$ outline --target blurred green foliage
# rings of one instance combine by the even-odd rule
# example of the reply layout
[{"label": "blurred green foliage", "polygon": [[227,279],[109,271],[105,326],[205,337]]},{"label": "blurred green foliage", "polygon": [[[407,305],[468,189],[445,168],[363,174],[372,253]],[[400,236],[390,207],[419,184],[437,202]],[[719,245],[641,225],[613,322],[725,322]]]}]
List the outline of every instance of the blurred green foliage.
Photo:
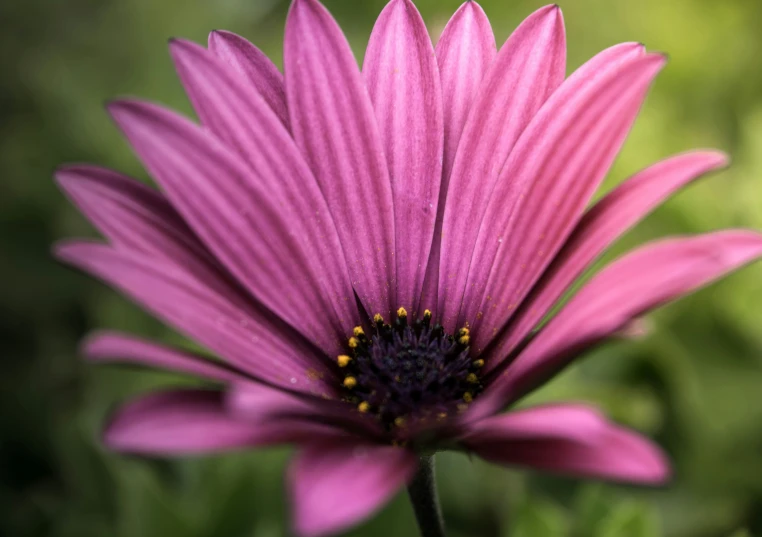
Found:
[{"label": "blurred green foliage", "polygon": [[[135,94],[190,111],[164,48],[168,36],[183,36],[202,42],[211,28],[226,28],[247,36],[279,62],[287,2],[275,0],[8,0],[0,4],[0,170],[0,336],[3,368],[0,383],[0,534],[20,536],[95,537],[267,537],[287,534],[287,508],[281,477],[289,451],[277,450],[177,461],[135,459],[107,453],[98,445],[98,426],[111,407],[130,394],[156,386],[189,380],[162,373],[87,366],[76,355],[77,340],[92,327],[119,328],[170,341],[179,339],[104,286],[52,262],[48,245],[61,237],[93,233],[54,187],[50,174],[63,161],[95,161],[141,177],[146,176],[103,112],[101,102],[116,95]],[[671,486],[653,490],[588,483],[492,467],[460,455],[440,455],[438,471],[444,510],[453,537],[528,537],[748,537],[762,533],[762,266],[755,266],[649,317],[652,333],[638,342],[612,344],[596,351],[532,397],[529,402],[575,398],[599,404],[615,419],[652,435],[668,450],[676,466]],[[562,0],[567,26],[570,69],[612,43],[635,39],[670,54],[671,62],[658,81],[607,183],[608,187],[655,160],[692,147],[719,147],[734,156],[734,166],[671,200],[619,243],[611,254],[663,234],[697,232],[730,225],[762,227],[762,3],[752,0],[644,0],[637,2]],[[326,0],[361,55],[382,1]],[[358,536],[414,535],[414,521],[405,497],[401,495],[375,519],[348,534]],[[534,0],[483,0],[500,44],[521,19],[541,4]],[[421,0],[418,4],[433,33],[438,34],[459,0]]]}]

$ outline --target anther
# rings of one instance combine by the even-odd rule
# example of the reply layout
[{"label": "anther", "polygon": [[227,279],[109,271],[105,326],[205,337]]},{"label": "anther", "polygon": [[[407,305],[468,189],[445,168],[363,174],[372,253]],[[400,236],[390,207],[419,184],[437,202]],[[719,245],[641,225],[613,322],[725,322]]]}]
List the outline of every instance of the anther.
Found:
[{"label": "anther", "polygon": [[461,345],[465,346],[469,345],[470,341],[470,336],[468,335],[464,335],[460,337],[459,337],[458,341]]},{"label": "anther", "polygon": [[357,385],[357,381],[355,377],[349,376],[344,379],[343,384],[346,388],[350,388],[350,389],[356,386]]},{"label": "anther", "polygon": [[365,333],[362,327],[360,326],[356,326],[353,330],[354,336],[358,337],[359,338],[365,335]]},{"label": "anther", "polygon": [[346,355],[339,355],[337,359],[337,364],[338,362],[339,367],[345,367],[350,363],[352,359],[350,356]]},{"label": "anther", "polygon": [[408,314],[407,313],[406,309],[404,307],[400,307],[397,311],[397,315],[399,319],[406,319]]},{"label": "anther", "polygon": [[473,395],[469,392],[465,392],[463,396],[463,401],[467,403],[469,403],[473,401]]},{"label": "anther", "polygon": [[359,412],[364,413],[368,412],[370,408],[370,404],[368,402],[364,401],[359,404],[357,408]]},{"label": "anther", "polygon": [[383,325],[384,324],[384,320],[383,316],[379,313],[375,314],[375,315],[373,319],[375,323],[379,325]]},{"label": "anther", "polygon": [[349,347],[353,349],[357,348],[359,344],[359,340],[355,337],[350,337],[348,341],[348,343]]},{"label": "anther", "polygon": [[396,419],[395,417],[394,424],[398,427],[403,427],[405,424],[406,423],[404,418],[402,417],[397,417]]},{"label": "anther", "polygon": [[472,373],[471,373],[467,375],[466,380],[468,383],[472,384],[476,384],[480,381],[479,380],[476,374]]},{"label": "anther", "polygon": [[483,359],[478,359],[474,361],[473,364],[475,367],[479,368],[483,367],[485,363]]}]

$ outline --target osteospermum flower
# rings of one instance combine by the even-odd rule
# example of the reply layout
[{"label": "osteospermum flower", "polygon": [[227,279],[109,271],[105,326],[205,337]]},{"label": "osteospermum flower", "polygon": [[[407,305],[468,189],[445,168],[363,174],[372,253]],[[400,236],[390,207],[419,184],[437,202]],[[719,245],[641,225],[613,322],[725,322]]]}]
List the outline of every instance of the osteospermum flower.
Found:
[{"label": "osteospermum flower", "polygon": [[590,477],[642,483],[662,483],[670,474],[663,454],[649,441],[610,422],[586,405],[557,404],[497,414],[566,366],[580,352],[615,335],[648,310],[695,289],[762,254],[761,236],[749,231],[726,231],[654,242],[618,259],[590,280],[551,320],[541,323],[575,281],[613,241],[669,195],[702,174],[726,165],[725,155],[712,151],[686,152],[641,171],[586,210],[626,136],[664,58],[630,42],[604,50],[565,79],[565,36],[559,7],[543,7],[524,21],[497,53],[490,24],[478,4],[469,1],[456,12],[434,49],[419,13],[409,0],[391,0],[375,24],[361,72],[339,27],[318,0],[294,0],[285,30],[285,76],[250,42],[227,32],[212,32],[208,48],[177,39],[170,44],[171,54],[201,125],[162,107],[139,100],[116,100],[107,107],[162,192],[107,169],[77,165],[58,170],[58,183],[109,242],[68,242],[57,247],[57,256],[115,286],[175,329],[217,354],[219,360],[116,333],[96,333],[83,348],[92,360],[140,363],[199,376],[221,385],[215,389],[174,389],[141,397],[116,412],[103,437],[111,449],[144,454],[186,454],[285,443],[299,447],[288,474],[297,532],[308,537],[339,531],[370,515],[403,486],[426,476],[426,457],[439,449],[463,449],[493,462]]}]

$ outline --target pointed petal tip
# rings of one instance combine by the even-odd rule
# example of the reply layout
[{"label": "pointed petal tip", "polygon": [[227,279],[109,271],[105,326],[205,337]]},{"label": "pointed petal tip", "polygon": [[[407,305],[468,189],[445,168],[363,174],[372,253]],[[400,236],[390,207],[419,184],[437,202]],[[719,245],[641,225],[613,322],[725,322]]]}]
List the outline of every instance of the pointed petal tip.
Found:
[{"label": "pointed petal tip", "polygon": [[77,354],[88,361],[99,361],[103,356],[104,343],[109,336],[110,338],[111,332],[104,330],[96,330],[83,337],[78,346],[77,350]]},{"label": "pointed petal tip", "polygon": [[209,32],[207,40],[207,45],[210,50],[213,50],[217,47],[222,43],[226,41],[235,39],[237,36],[231,32],[225,30],[219,29],[215,29]]},{"label": "pointed petal tip", "polygon": [[74,239],[63,239],[52,244],[51,249],[51,253],[54,258],[61,262],[68,263],[73,263],[75,255],[75,251],[80,243]]},{"label": "pointed petal tip", "polygon": [[79,175],[78,171],[79,165],[75,164],[62,164],[55,168],[53,172],[53,179],[60,189],[69,194],[76,189],[79,183],[78,179]]}]

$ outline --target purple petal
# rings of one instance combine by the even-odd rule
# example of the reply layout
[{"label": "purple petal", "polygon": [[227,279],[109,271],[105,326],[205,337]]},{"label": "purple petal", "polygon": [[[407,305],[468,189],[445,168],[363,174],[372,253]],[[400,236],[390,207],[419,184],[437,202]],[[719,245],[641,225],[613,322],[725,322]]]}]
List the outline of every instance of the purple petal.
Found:
[{"label": "purple petal", "polygon": [[394,244],[394,212],[391,187],[383,146],[365,84],[348,43],[334,19],[317,0],[295,0],[291,7],[286,27],[284,58],[288,105],[294,138],[321,186],[336,224],[356,291],[368,312],[388,313],[394,299],[390,291],[395,282],[395,258],[389,245]]},{"label": "purple petal", "polygon": [[75,165],[58,169],[55,179],[79,209],[116,248],[150,254],[184,269],[237,304],[245,303],[240,290],[229,282],[229,277],[213,256],[198,239],[162,194],[135,180],[110,170],[88,165]]},{"label": "purple petal", "polygon": [[438,303],[437,297],[443,212],[451,173],[457,150],[466,121],[484,76],[495,59],[496,53],[495,39],[488,19],[482,8],[476,2],[470,1],[463,4],[448,22],[436,47],[436,53],[442,89],[444,117],[444,156],[436,222],[430,256],[427,268],[421,305],[434,309]]},{"label": "purple petal", "polygon": [[339,532],[365,519],[381,508],[393,495],[411,479],[416,469],[418,460],[413,452],[400,448],[388,446],[382,447],[345,442],[316,443],[300,451],[292,463],[288,476],[290,492],[294,509],[294,530],[301,537],[319,537]]},{"label": "purple petal", "polygon": [[325,8],[315,0],[296,0],[291,6],[286,27],[285,59],[286,71],[286,91],[294,138],[316,176],[337,226],[355,289],[367,311],[383,313],[390,311],[394,297],[389,293],[395,281],[395,262],[393,249],[388,246],[394,243],[394,214],[391,185],[382,143],[364,81],[347,42],[339,27]]},{"label": "purple petal", "polygon": [[359,436],[367,440],[375,438],[382,442],[387,436],[386,432],[379,427],[377,423],[355,409],[346,402],[337,399],[321,398],[295,393],[290,393],[258,383],[248,382],[236,382],[227,390],[227,402],[230,412],[251,422],[264,424],[274,422],[292,421],[296,423],[320,423],[330,425],[353,435]]},{"label": "purple petal", "polygon": [[91,360],[104,363],[123,363],[136,364],[184,373],[221,382],[240,382],[250,379],[247,375],[222,362],[215,362],[201,355],[155,343],[126,334],[115,332],[97,332],[92,334],[83,342],[81,350],[82,354]]},{"label": "purple petal", "polygon": [[[280,185],[273,176],[257,174],[209,133],[180,116],[154,105],[133,101],[121,101],[108,106],[111,113],[149,170],[166,191],[172,203],[205,244],[235,277],[264,305],[331,355],[339,353],[339,339],[351,324],[345,321],[358,319],[351,290],[342,279],[341,271],[333,272],[335,265],[321,245],[322,237],[315,237],[315,230],[326,229],[321,221],[329,215],[306,213],[286,186],[287,180]],[[333,243],[326,237],[328,246]]]},{"label": "purple petal", "polygon": [[283,224],[292,228],[291,233],[319,239],[301,241],[316,277],[325,280],[323,292],[327,297],[338,297],[332,308],[339,316],[339,326],[345,330],[357,324],[358,318],[354,300],[347,300],[353,293],[340,242],[324,198],[316,181],[289,134],[278,122],[274,115],[258,95],[234,76],[209,51],[191,42],[176,40],[170,46],[177,69],[202,122],[223,141],[236,149],[252,168],[256,182],[261,185],[279,208],[286,207],[307,224],[300,227],[291,221]]},{"label": "purple petal", "polygon": [[469,301],[464,310],[464,319],[482,319],[474,331],[475,348],[484,348],[513,313],[563,244],[583,214],[585,208],[605,176],[628,133],[653,79],[666,62],[662,55],[648,55],[636,58],[603,76],[584,90],[576,90],[570,96],[563,86],[540,112],[520,140],[505,167],[502,178],[493,194],[480,232],[468,281]]},{"label": "purple petal", "polygon": [[336,389],[332,382],[333,374],[327,359],[320,358],[316,350],[292,332],[290,337],[276,325],[267,324],[267,319],[253,317],[250,311],[242,309],[178,267],[153,256],[116,250],[104,245],[80,242],[58,245],[55,253],[60,259],[100,278],[125,293],[159,318],[222,357],[232,365],[260,380],[292,390],[319,394],[332,392]]},{"label": "purple petal", "polygon": [[469,412],[471,419],[490,414],[508,402],[514,401],[562,369],[576,354],[623,328],[633,319],[656,307],[697,289],[762,255],[762,235],[748,231],[731,230],[692,237],[663,240],[643,247],[619,259],[593,278],[548,324],[506,370],[495,379]]},{"label": "purple petal", "polygon": [[439,309],[446,328],[452,331],[459,312],[476,235],[474,230],[482,220],[492,190],[503,166],[515,143],[538,109],[563,80],[565,73],[565,42],[563,20],[558,6],[546,6],[528,17],[515,31],[501,49],[481,85],[480,91],[472,107],[459,144],[449,184],[443,219],[441,257],[442,261],[439,277]]},{"label": "purple petal", "polygon": [[363,71],[375,112],[388,164],[394,201],[396,241],[395,256],[397,264],[396,305],[417,310],[434,230],[442,171],[443,145],[444,141],[442,99],[437,63],[427,29],[418,11],[410,0],[392,0],[378,17],[368,45]]},{"label": "purple petal", "polygon": [[596,411],[577,406],[558,405],[554,407],[537,408],[514,412],[479,421],[471,426],[471,430],[462,441],[467,448],[488,461],[511,466],[524,466],[576,476],[646,484],[662,484],[670,478],[669,463],[661,450],[647,439],[635,433],[609,423]]},{"label": "purple petal", "polygon": [[586,405],[564,403],[566,404],[551,404],[508,412],[467,424],[462,440],[468,444],[490,444],[534,440],[569,440],[580,443],[594,443],[608,424],[598,410]]},{"label": "purple petal", "polygon": [[230,32],[217,30],[209,33],[208,44],[209,50],[243,76],[255,91],[259,93],[284,126],[289,129],[289,121],[283,76],[278,69],[262,51],[242,37]]},{"label": "purple petal", "polygon": [[318,426],[297,428],[292,424],[281,426],[274,424],[258,427],[233,417],[226,412],[223,392],[207,390],[188,389],[156,393],[141,397],[120,408],[107,427],[104,433],[104,442],[107,447],[118,451],[149,455],[186,455],[213,452],[300,441],[327,433],[326,429]]},{"label": "purple petal", "polygon": [[[510,335],[495,346],[491,354],[497,356],[505,356],[534,329],[555,303],[572,284],[612,242],[645,216],[671,194],[702,175],[727,164],[727,155],[713,151],[698,151],[675,156],[654,165],[638,173],[614,190],[589,210],[579,223],[566,243],[509,324]],[[499,360],[487,360],[487,371],[499,365]]]}]

